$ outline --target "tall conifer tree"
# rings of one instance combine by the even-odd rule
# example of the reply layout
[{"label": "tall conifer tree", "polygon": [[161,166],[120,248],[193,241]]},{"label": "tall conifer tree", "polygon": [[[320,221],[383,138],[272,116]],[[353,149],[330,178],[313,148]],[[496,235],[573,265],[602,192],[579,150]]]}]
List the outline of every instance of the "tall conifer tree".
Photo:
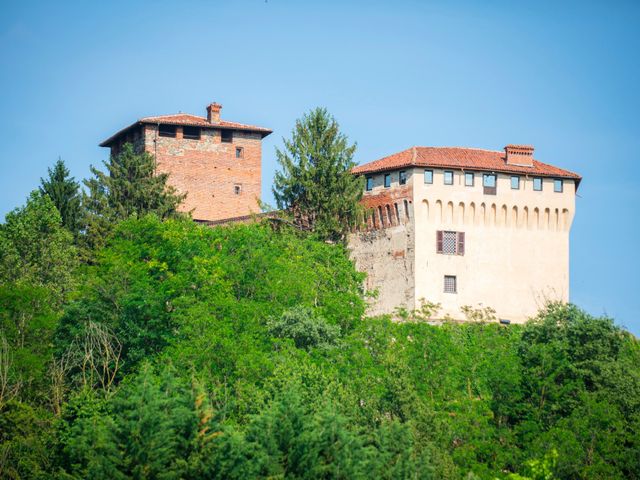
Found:
[{"label": "tall conifer tree", "polygon": [[352,176],[351,169],[357,164],[352,160],[357,145],[349,145],[346,135],[340,132],[338,122],[323,108],[317,108],[297,120],[290,140],[284,140],[284,150],[276,149],[277,158],[282,169],[275,174],[273,191],[278,207],[291,213],[297,226],[311,231],[321,238],[333,241],[344,241],[349,230],[357,224],[362,212],[362,208],[359,202],[363,192],[362,179]]},{"label": "tall conifer tree", "polygon": [[63,226],[76,235],[80,224],[81,208],[81,200],[78,182],[72,177],[63,160],[59,158],[53,168],[48,168],[48,178],[45,179],[41,178],[40,192],[49,196],[60,213]]},{"label": "tall conifer tree", "polygon": [[88,247],[93,248],[100,246],[104,237],[109,233],[113,224],[118,221],[134,216],[140,217],[152,213],[163,219],[176,216],[178,207],[187,195],[178,194],[174,187],[168,185],[168,174],[155,172],[155,158],[146,152],[136,153],[131,144],[125,144],[118,155],[112,155],[109,161],[104,163],[107,171],[103,172],[92,166],[91,171],[94,177],[84,181],[89,193],[83,195],[83,203],[86,213],[84,225]]}]

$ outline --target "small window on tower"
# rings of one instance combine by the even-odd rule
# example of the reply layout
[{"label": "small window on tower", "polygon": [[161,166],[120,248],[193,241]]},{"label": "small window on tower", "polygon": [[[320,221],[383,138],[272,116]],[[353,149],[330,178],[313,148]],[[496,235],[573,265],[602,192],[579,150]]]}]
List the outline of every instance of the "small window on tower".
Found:
[{"label": "small window on tower", "polygon": [[534,177],[536,178],[533,178],[533,190],[536,191],[542,191],[543,187],[542,178],[538,177]]},{"label": "small window on tower", "polygon": [[563,191],[563,180],[561,179],[555,179],[554,182],[554,192],[558,193],[562,193]]},{"label": "small window on tower", "polygon": [[444,278],[444,293],[453,293],[453,294],[457,293],[457,280],[456,276],[449,275],[445,275]]},{"label": "small window on tower", "polygon": [[444,171],[444,184],[447,185],[453,185],[453,171]]},{"label": "small window on tower", "polygon": [[231,130],[221,130],[221,142],[226,143],[232,143],[233,139],[233,131]]},{"label": "small window on tower", "polygon": [[242,191],[242,186],[240,184],[236,184],[235,186],[234,184],[234,192],[236,195],[240,195]]},{"label": "small window on tower", "polygon": [[188,139],[200,140],[201,136],[201,131],[199,127],[185,126],[183,126],[183,138]]},{"label": "small window on tower", "polygon": [[385,188],[389,188],[391,185],[391,175],[389,174],[385,174],[384,177],[384,186]]},{"label": "small window on tower", "polygon": [[400,171],[399,174],[399,184],[402,185],[406,184],[407,182],[407,178],[406,171]]},{"label": "small window on tower", "polygon": [[235,148],[236,155],[235,155],[237,159],[241,159],[244,158],[244,148],[240,147],[236,147],[236,150]]},{"label": "small window on tower", "polygon": [[159,125],[159,136],[164,137],[176,137],[176,126],[174,125],[166,125],[163,124]]},{"label": "small window on tower", "polygon": [[466,172],[465,175],[465,186],[474,186],[474,173],[472,172]]},{"label": "small window on tower", "polygon": [[433,170],[425,170],[424,173],[424,183],[427,184],[432,184],[433,182]]}]

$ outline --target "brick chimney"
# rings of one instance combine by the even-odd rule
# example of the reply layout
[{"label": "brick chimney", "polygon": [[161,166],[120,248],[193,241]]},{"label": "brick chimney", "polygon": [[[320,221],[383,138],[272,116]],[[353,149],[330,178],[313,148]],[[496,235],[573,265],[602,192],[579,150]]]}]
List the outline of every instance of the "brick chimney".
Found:
[{"label": "brick chimney", "polygon": [[220,114],[222,107],[223,106],[219,104],[214,102],[207,106],[207,119],[209,123],[219,123],[220,121]]},{"label": "brick chimney", "polygon": [[534,147],[529,145],[508,145],[504,147],[506,155],[506,164],[511,165],[524,166],[533,167],[533,157]]}]

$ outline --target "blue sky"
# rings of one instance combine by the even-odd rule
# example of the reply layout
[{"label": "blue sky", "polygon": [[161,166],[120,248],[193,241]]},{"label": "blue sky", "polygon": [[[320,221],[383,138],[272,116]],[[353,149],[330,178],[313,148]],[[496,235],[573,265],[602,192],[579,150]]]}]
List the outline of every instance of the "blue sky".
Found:
[{"label": "blue sky", "polygon": [[179,112],[203,114],[206,103],[216,100],[224,105],[223,118],[272,128],[275,132],[264,141],[263,198],[268,201],[275,164],[274,148],[289,134],[296,118],[314,106],[325,106],[337,118],[346,134],[358,144],[356,160],[363,163],[414,145],[448,145],[500,149],[507,143],[530,143],[536,147],[536,158],[583,174],[571,238],[571,300],[594,314],[607,313],[636,334],[640,333],[639,233],[640,91],[640,2],[425,2],[363,2],[207,1],[11,2],[0,0],[0,216],[22,203],[49,166],[61,155],[77,178],[87,178],[90,164],[98,165],[108,154],[96,145],[116,130],[143,116]]}]

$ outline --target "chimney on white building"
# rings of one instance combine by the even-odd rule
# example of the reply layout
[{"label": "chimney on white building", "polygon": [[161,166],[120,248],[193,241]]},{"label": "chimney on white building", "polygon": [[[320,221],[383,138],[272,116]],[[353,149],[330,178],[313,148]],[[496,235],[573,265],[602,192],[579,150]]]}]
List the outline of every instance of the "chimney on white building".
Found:
[{"label": "chimney on white building", "polygon": [[209,123],[219,123],[220,121],[220,114],[222,107],[223,106],[219,104],[214,102],[207,106],[207,119]]},{"label": "chimney on white building", "polygon": [[506,155],[506,164],[511,165],[533,167],[533,157],[534,147],[530,145],[508,145],[504,147]]}]

